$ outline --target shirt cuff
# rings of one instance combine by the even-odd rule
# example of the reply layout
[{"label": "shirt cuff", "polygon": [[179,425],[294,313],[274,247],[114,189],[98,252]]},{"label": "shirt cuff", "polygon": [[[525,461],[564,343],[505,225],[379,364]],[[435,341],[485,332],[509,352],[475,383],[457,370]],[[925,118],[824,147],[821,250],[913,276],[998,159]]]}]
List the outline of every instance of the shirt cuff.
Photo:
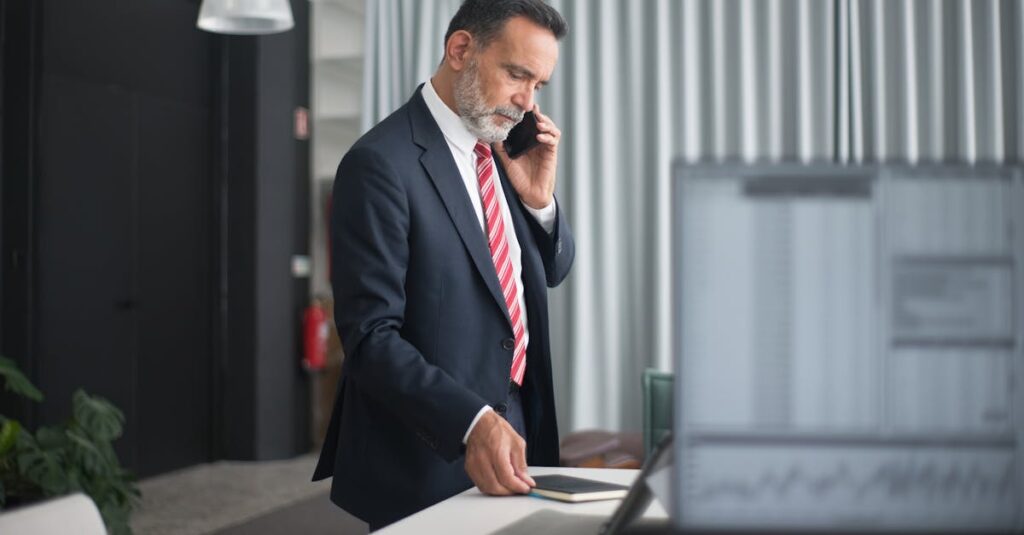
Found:
[{"label": "shirt cuff", "polygon": [[552,200],[546,207],[539,209],[534,209],[524,203],[522,204],[526,209],[537,221],[547,234],[551,234],[554,229],[554,225],[557,213],[556,201]]},{"label": "shirt cuff", "polygon": [[474,418],[470,424],[462,440],[463,444],[466,444],[471,433],[474,428],[482,416],[487,412],[493,410],[491,406],[485,404],[479,411]]}]

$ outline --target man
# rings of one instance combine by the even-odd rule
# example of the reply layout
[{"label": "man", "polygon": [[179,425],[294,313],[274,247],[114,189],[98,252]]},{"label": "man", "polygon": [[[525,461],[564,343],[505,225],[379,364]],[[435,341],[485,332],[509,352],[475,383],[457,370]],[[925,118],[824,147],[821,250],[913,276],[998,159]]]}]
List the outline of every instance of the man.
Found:
[{"label": "man", "polygon": [[[335,182],[332,228],[332,275],[336,322],[346,355],[338,396],[314,480],[334,475],[331,500],[377,529],[476,485],[489,495],[523,494],[534,484],[526,465],[556,465],[559,456],[551,373],[546,290],[566,278],[574,256],[574,244],[565,217],[553,196],[560,130],[535,106],[534,93],[549,80],[558,58],[558,41],[567,30],[562,16],[539,0],[467,0],[449,24],[441,66],[405,105],[365,134],[342,159]],[[530,109],[537,115],[539,145],[513,160],[508,157],[501,142]]]}]

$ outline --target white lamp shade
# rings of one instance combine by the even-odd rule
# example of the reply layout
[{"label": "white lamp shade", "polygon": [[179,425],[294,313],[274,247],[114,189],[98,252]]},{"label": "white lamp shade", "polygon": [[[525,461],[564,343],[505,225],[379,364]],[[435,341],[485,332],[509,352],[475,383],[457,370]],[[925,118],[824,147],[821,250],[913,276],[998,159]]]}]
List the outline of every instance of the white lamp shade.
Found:
[{"label": "white lamp shade", "polygon": [[200,8],[197,25],[201,29],[215,33],[245,35],[277,33],[291,29],[294,23],[289,0],[203,0]]}]

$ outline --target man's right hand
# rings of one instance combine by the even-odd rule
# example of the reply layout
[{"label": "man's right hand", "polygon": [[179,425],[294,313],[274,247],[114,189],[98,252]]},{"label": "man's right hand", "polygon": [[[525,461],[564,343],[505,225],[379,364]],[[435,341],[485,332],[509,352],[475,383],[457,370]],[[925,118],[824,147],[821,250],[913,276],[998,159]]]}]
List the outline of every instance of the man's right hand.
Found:
[{"label": "man's right hand", "polygon": [[465,469],[470,478],[484,494],[494,495],[526,494],[536,483],[527,473],[525,440],[517,434],[508,422],[492,411],[487,411],[474,426],[466,442]]}]

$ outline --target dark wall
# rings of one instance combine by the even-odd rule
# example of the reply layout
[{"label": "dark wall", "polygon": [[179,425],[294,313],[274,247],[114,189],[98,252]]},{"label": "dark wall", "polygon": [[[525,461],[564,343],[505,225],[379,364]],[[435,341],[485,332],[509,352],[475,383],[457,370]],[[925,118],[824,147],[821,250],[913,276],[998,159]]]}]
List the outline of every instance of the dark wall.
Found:
[{"label": "dark wall", "polygon": [[[0,341],[0,353],[15,360],[30,375],[35,376],[31,349],[33,332],[34,288],[33,276],[35,257],[33,235],[35,210],[33,191],[35,164],[33,149],[36,130],[34,117],[37,108],[38,74],[35,66],[38,62],[40,34],[38,21],[41,9],[38,3],[24,1],[0,0],[0,10],[3,14],[2,22],[3,82],[2,164],[0,170],[0,263],[3,267],[1,281],[3,299],[0,303],[0,321],[3,337]],[[0,390],[0,409],[6,414],[29,421],[35,413],[35,405]]]},{"label": "dark wall", "polygon": [[224,218],[228,231],[222,266],[228,294],[225,332],[222,337],[224,374],[242,374],[244,380],[226,382],[222,398],[223,408],[224,455],[230,458],[281,458],[309,449],[309,392],[306,377],[299,366],[300,344],[299,318],[308,298],[308,280],[291,278],[291,259],[294,254],[308,255],[309,157],[308,142],[294,139],[293,119],[296,106],[308,107],[308,2],[292,1],[296,27],[290,32],[262,37],[233,37],[221,39],[220,59],[226,81],[220,88],[224,111],[220,132],[224,182],[221,191],[229,207]]},{"label": "dark wall", "polygon": [[34,352],[37,384],[48,395],[37,416],[41,423],[67,418],[71,393],[80,387],[110,399],[126,413],[125,437],[116,444],[123,462],[147,475],[210,459],[211,455],[211,298],[213,286],[208,248],[212,231],[210,192],[212,179],[209,140],[212,37],[194,29],[194,6],[185,2],[136,1],[124,3],[48,0],[42,10],[36,189],[37,259]]},{"label": "dark wall", "polygon": [[[2,97],[4,85],[3,80],[4,64],[6,35],[6,28],[4,22],[6,18],[6,3],[0,1],[0,126],[4,123],[3,119],[5,109]],[[3,237],[3,188],[0,186],[0,251],[2,251]],[[4,302],[4,290],[2,282],[4,279],[4,268],[5,262],[0,257],[0,305]],[[3,132],[0,128],[0,169],[3,169]],[[3,348],[3,322],[0,320],[0,348]],[[0,310],[0,316],[2,316],[2,310]],[[0,171],[0,176],[2,176],[2,171]]]},{"label": "dark wall", "polygon": [[[291,101],[308,108],[308,28],[262,38],[259,42],[259,66],[256,86],[260,88],[258,102],[259,116],[262,122],[256,151],[258,175],[257,232],[262,238],[256,261],[260,311],[256,328],[259,337],[257,382],[259,410],[257,439],[260,457],[279,457],[308,446],[309,393],[298,365],[300,330],[285,331],[274,326],[286,324],[296,326],[295,318],[300,318],[308,296],[308,279],[295,280],[291,278],[290,257],[297,252],[308,256],[309,156],[307,143],[294,140],[294,107],[280,105]],[[309,2],[294,2],[292,15],[305,26],[308,16]],[[290,360],[279,359],[282,354],[297,356]],[[285,384],[280,377],[298,378]],[[304,418],[291,418],[291,414],[299,414]]]},{"label": "dark wall", "polygon": [[[49,0],[37,8],[27,1],[5,0],[36,39],[36,55],[17,49],[34,84],[23,90],[37,102],[16,120],[4,114],[4,153],[17,161],[3,160],[3,247],[6,259],[23,235],[31,262],[22,281],[4,271],[4,289],[23,281],[24,299],[4,300],[2,352],[14,357],[48,396],[44,404],[25,408],[3,398],[1,410],[24,418],[32,425],[55,422],[68,416],[70,393],[80,387],[110,399],[126,412],[126,434],[116,445],[124,463],[143,476],[217,458],[265,459],[290,456],[308,450],[307,393],[298,362],[298,318],[308,290],[289,273],[291,255],[306,253],[307,147],[292,137],[292,109],[306,104],[308,63],[306,3],[295,1],[296,30],[268,37],[222,37],[195,29],[198,1],[136,0],[129,2],[88,2]],[[25,147],[10,141],[9,131],[30,133]],[[4,60],[5,90],[14,72]],[[15,90],[4,94],[4,110],[12,104]]]},{"label": "dark wall", "polygon": [[[259,356],[260,421],[270,423],[259,426],[259,442],[263,456],[278,457],[309,446],[309,394],[305,378],[301,373],[292,388],[282,388],[280,376],[296,376],[298,359],[282,360],[279,355],[297,355],[302,347],[296,344],[301,330],[289,334],[274,326],[295,322],[301,315],[309,294],[308,279],[291,280],[291,256],[295,253],[309,254],[309,152],[307,142],[294,139],[294,107],[282,107],[279,102],[295,102],[308,110],[309,34],[307,26],[309,2],[294,2],[293,14],[303,27],[298,31],[267,37],[260,41],[260,68],[259,72],[261,132],[257,154],[260,186],[259,233],[263,238],[257,262],[260,297],[264,302],[281,303],[281,306],[261,307],[256,332],[268,334],[260,339]],[[277,427],[274,422],[290,422],[291,426]],[[290,418],[290,414],[301,414],[302,418]]]}]

